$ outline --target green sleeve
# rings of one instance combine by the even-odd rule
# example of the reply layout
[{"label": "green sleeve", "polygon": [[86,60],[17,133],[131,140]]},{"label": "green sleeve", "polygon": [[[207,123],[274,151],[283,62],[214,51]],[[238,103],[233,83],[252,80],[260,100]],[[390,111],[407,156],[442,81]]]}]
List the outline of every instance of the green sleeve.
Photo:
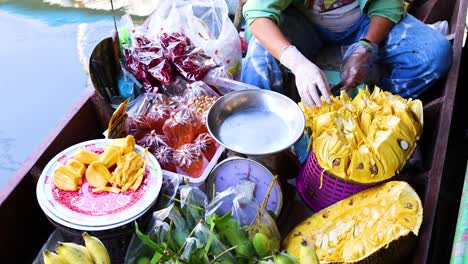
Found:
[{"label": "green sleeve", "polygon": [[266,17],[272,19],[278,25],[280,21],[280,16],[281,12],[289,6],[294,0],[248,0],[243,7],[243,15],[246,21],[247,25],[249,25],[257,18],[262,17]]},{"label": "green sleeve", "polygon": [[381,16],[386,18],[390,20],[395,23],[397,23],[403,18],[406,13],[404,9],[404,0],[361,0],[360,2],[362,10],[370,17],[375,16]]}]

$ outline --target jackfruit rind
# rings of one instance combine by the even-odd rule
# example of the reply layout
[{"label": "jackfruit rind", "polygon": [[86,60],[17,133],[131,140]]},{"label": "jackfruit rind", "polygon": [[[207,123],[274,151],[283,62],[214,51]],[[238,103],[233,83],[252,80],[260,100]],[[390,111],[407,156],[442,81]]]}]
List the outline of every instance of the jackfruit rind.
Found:
[{"label": "jackfruit rind", "polygon": [[[314,152],[321,167],[329,174],[346,180],[364,184],[381,182],[389,179],[399,172],[411,155],[422,132],[423,120],[423,108],[420,100],[407,100],[375,87],[371,94],[367,88],[360,91],[352,101],[344,91],[340,96],[331,98],[330,105],[324,102],[322,106],[313,109],[306,107],[303,103],[299,103],[304,112],[306,119],[306,127],[312,131],[311,139]],[[380,171],[376,173],[366,173],[355,168],[344,168],[345,164],[349,166],[363,163],[370,160],[378,160],[372,169]],[[364,143],[368,149],[368,157],[364,157],[362,151],[355,153]],[[337,163],[338,158],[346,163]],[[363,159],[362,163],[357,159]]]},{"label": "jackfruit rind", "polygon": [[407,242],[412,241],[418,234],[422,222],[423,210],[420,198],[408,183],[399,181],[391,181],[376,187],[366,190],[349,197],[315,214],[301,223],[291,231],[283,242],[283,248],[290,254],[297,257],[303,240],[316,247],[316,251],[321,263],[393,263],[386,260],[395,261],[394,255],[385,255],[386,249],[395,247],[399,259],[406,257],[401,252],[409,252],[411,248]]}]

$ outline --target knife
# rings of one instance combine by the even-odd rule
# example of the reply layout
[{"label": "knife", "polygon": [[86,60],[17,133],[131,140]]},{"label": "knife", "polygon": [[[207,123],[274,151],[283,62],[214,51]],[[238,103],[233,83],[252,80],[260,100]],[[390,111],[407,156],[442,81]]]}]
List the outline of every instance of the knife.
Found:
[{"label": "knife", "polygon": [[333,86],[330,91],[333,96],[339,96],[341,92],[341,88],[345,85],[344,84],[343,82],[339,82],[339,83]]}]

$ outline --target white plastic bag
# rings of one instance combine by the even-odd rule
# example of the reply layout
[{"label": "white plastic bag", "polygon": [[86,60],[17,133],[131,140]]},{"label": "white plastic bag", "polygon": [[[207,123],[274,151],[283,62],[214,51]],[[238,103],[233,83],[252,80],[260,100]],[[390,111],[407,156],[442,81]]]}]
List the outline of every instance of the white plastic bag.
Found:
[{"label": "white plastic bag", "polygon": [[200,48],[208,55],[212,57],[216,64],[221,66],[235,78],[240,76],[241,62],[242,56],[240,39],[234,26],[228,15],[228,9],[224,0],[197,0],[191,1],[185,0],[163,1],[157,9],[150,16],[145,23],[148,28],[149,35],[158,35],[162,32],[182,32],[192,41],[195,46]]}]

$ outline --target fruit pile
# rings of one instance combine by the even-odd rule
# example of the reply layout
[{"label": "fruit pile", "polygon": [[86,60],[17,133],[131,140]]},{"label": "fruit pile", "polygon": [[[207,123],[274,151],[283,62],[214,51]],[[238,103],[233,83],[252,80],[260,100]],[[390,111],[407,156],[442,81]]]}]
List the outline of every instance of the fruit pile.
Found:
[{"label": "fruit pile", "polygon": [[84,232],[82,236],[85,244],[85,246],[70,242],[59,242],[56,249],[56,253],[49,251],[45,250],[43,253],[44,264],[73,264],[77,263],[84,264],[110,264],[111,262],[109,254],[107,250],[101,241],[97,237],[91,236],[85,232]]},{"label": "fruit pile", "polygon": [[138,189],[142,182],[145,174],[146,166],[146,162],[141,156],[133,150],[135,145],[135,140],[133,136],[128,136],[125,138],[115,139],[105,147],[102,154],[98,154],[92,151],[82,148],[77,149],[73,158],[69,159],[65,165],[61,165],[56,168],[53,173],[53,180],[56,187],[62,190],[71,191],[75,191],[79,189],[82,183],[82,179],[84,175],[90,185],[94,187],[92,192],[102,192],[104,191],[117,193],[124,192],[130,189],[134,191]]},{"label": "fruit pile", "polygon": [[417,194],[406,182],[392,181],[364,191],[345,199],[315,214],[301,223],[292,230],[283,242],[283,248],[292,255],[301,258],[303,251],[303,244],[315,246],[317,255],[322,263],[371,263],[396,263],[409,254],[415,241],[422,222],[423,211],[421,202]]},{"label": "fruit pile", "polygon": [[382,182],[394,176],[403,166],[414,150],[416,143],[422,132],[423,122],[423,108],[420,100],[406,100],[397,95],[385,92],[376,87],[372,93],[367,90],[359,90],[358,96],[351,100],[344,91],[339,97],[332,97],[330,104],[325,103],[320,107],[313,109],[307,108],[304,104],[300,103],[306,117],[306,125],[312,130],[312,137],[311,141],[314,153],[320,166],[329,174],[349,181],[364,184]]}]

